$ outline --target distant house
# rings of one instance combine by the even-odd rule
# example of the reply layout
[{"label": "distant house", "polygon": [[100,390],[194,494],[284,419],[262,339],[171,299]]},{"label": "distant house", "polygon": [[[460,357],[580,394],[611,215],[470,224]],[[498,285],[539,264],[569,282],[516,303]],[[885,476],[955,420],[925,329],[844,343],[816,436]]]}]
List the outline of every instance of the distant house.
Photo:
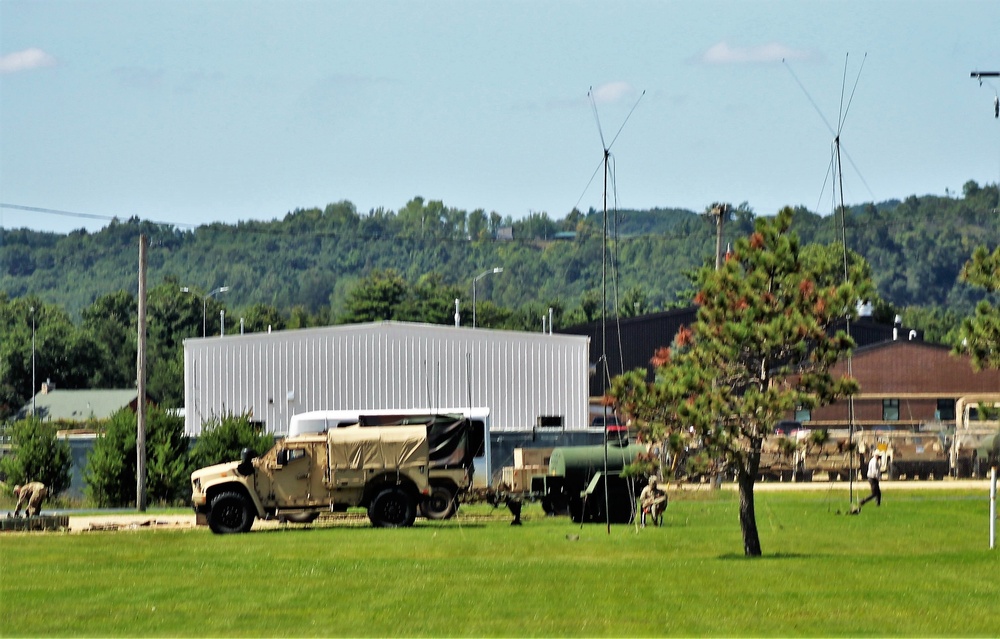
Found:
[{"label": "distant house", "polygon": [[40,392],[19,411],[18,418],[22,419],[31,416],[33,411],[41,421],[64,422],[84,422],[90,420],[105,420],[122,407],[129,407],[133,412],[137,409],[138,395],[137,389],[65,390],[52,388],[47,384],[43,384]]}]

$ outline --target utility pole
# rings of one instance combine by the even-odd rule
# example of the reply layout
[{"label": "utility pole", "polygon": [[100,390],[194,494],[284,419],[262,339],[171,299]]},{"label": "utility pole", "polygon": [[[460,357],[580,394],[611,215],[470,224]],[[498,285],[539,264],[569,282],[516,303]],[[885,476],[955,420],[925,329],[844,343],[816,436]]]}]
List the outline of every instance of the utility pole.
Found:
[{"label": "utility pole", "polygon": [[137,443],[136,489],[137,493],[136,504],[138,512],[145,512],[146,508],[145,490],[146,482],[146,306],[147,298],[146,285],[147,255],[148,241],[146,235],[142,234],[139,239],[139,273],[138,296],[138,337],[137,360]]},{"label": "utility pole", "polygon": [[721,203],[714,203],[705,214],[715,218],[717,235],[716,240],[716,260],[715,267],[717,271],[721,268],[723,252],[722,246],[723,234],[723,230],[725,219],[729,214],[731,209],[729,204]]},{"label": "utility pole", "polygon": [[37,389],[36,386],[36,357],[35,342],[36,338],[35,317],[35,307],[31,305],[30,310],[32,325],[32,349],[31,353],[32,365],[32,388],[31,392],[32,396],[32,410],[31,414],[33,419],[37,419],[36,400]]}]

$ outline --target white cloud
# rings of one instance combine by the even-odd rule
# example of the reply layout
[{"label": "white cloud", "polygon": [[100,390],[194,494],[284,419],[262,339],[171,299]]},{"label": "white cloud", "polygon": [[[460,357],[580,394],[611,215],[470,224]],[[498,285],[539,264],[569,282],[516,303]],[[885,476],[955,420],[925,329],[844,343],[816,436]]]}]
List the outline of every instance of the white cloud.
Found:
[{"label": "white cloud", "polygon": [[38,48],[29,48],[23,50],[0,56],[0,74],[12,73],[45,67],[54,66],[57,61],[53,56]]},{"label": "white cloud", "polygon": [[750,47],[733,47],[724,41],[714,45],[695,58],[696,62],[707,64],[751,64],[780,62],[784,60],[808,60],[816,57],[813,52],[806,50],[797,50],[776,42]]},{"label": "white cloud", "polygon": [[617,81],[606,83],[592,89],[592,93],[594,100],[597,104],[608,104],[617,102],[634,94],[634,89],[629,83],[622,81]]}]

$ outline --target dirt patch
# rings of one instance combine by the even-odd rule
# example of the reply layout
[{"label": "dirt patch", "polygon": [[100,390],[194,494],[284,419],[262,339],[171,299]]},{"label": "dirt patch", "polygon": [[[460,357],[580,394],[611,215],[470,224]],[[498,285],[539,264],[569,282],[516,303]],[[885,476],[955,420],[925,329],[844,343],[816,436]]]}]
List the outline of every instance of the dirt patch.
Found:
[{"label": "dirt patch", "polygon": [[111,515],[73,516],[69,517],[69,532],[109,531],[153,528],[166,529],[192,528],[196,525],[194,513],[181,515],[158,515],[154,516],[141,514],[129,515]]}]

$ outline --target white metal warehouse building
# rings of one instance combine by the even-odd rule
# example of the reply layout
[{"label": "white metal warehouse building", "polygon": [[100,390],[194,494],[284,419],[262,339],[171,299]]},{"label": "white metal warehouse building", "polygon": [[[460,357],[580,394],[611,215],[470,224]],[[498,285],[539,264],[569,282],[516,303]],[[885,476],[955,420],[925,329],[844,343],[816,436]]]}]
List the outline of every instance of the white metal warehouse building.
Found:
[{"label": "white metal warehouse building", "polygon": [[586,430],[588,424],[589,338],[581,336],[386,322],[191,339],[184,341],[185,427],[187,436],[199,436],[204,420],[229,412],[248,412],[272,434],[285,435],[291,415],[316,410],[361,410],[454,407],[489,407],[492,433],[532,431],[541,416],[560,418],[564,430]]}]

